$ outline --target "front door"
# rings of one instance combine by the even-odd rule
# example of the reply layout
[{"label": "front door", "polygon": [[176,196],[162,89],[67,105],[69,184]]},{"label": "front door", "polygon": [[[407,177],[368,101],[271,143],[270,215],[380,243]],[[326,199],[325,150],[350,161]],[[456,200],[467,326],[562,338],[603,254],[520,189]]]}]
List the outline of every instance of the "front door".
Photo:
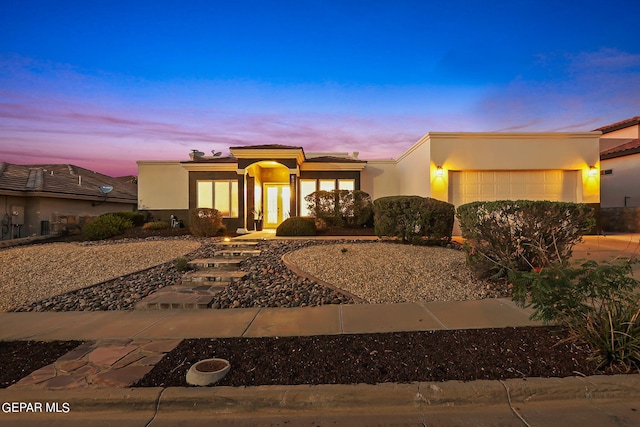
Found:
[{"label": "front door", "polygon": [[264,207],[264,228],[275,228],[283,221],[289,217],[290,201],[290,188],[288,184],[264,184],[264,192],[265,196]]}]

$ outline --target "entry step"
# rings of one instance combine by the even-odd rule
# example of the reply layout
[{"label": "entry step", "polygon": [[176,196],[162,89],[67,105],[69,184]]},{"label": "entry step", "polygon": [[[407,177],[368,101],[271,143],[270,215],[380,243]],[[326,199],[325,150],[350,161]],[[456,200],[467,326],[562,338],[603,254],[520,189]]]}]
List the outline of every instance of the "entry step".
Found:
[{"label": "entry step", "polygon": [[188,264],[193,267],[198,268],[234,268],[238,267],[240,263],[247,258],[218,257],[213,257],[211,258],[207,258],[195,259],[189,262]]},{"label": "entry step", "polygon": [[224,242],[224,241],[219,243],[221,246],[229,248],[239,248],[243,247],[246,248],[253,247],[257,246],[258,242],[252,241],[230,241]]},{"label": "entry step", "polygon": [[257,256],[262,252],[260,250],[256,250],[239,248],[233,248],[231,249],[227,249],[214,252],[216,256],[231,257],[246,257]]},{"label": "entry step", "polygon": [[246,273],[241,271],[231,271],[209,270],[198,270],[200,271],[187,272],[182,278],[183,285],[185,283],[215,282],[228,283],[240,280],[246,276]]}]

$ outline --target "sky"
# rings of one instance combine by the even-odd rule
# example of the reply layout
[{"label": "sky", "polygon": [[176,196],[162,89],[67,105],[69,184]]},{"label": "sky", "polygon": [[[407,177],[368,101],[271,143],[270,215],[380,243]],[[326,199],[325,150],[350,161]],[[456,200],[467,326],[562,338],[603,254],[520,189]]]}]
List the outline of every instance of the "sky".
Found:
[{"label": "sky", "polygon": [[640,7],[638,0],[412,1],[341,0],[183,1],[53,1],[3,0],[0,4],[0,161],[21,164],[69,163],[113,176],[137,175],[137,160],[188,160],[191,150],[229,152],[229,147],[260,144],[284,144],[304,147],[305,152],[321,151],[358,152],[361,159],[397,158],[427,132],[491,132],[586,131],[640,115],[640,46],[637,29]]}]

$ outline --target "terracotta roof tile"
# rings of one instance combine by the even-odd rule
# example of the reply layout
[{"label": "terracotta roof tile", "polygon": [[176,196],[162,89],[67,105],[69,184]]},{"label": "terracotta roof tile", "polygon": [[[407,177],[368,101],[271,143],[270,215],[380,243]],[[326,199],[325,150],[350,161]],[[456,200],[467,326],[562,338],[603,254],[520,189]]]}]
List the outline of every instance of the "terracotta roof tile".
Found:
[{"label": "terracotta roof tile", "polygon": [[635,139],[633,140],[614,147],[612,147],[601,152],[600,155],[601,159],[606,159],[625,156],[637,153],[640,153],[640,139]]},{"label": "terracotta roof tile", "polygon": [[50,195],[61,194],[75,196],[102,198],[103,194],[99,191],[99,186],[113,186],[113,190],[109,194],[109,200],[119,199],[133,202],[137,201],[137,185],[127,182],[83,168],[72,165],[64,164],[30,165],[18,165],[6,163],[0,163],[0,190],[21,192],[25,195],[36,192],[41,193],[46,193]]},{"label": "terracotta roof tile", "polygon": [[366,163],[366,161],[357,159],[341,157],[333,156],[320,156],[306,159],[306,162],[329,163],[329,162],[334,163]]},{"label": "terracotta roof tile", "polygon": [[595,131],[599,131],[605,134],[611,132],[629,127],[640,124],[640,116],[635,116],[635,117],[621,121],[619,122],[604,126],[594,130]]}]

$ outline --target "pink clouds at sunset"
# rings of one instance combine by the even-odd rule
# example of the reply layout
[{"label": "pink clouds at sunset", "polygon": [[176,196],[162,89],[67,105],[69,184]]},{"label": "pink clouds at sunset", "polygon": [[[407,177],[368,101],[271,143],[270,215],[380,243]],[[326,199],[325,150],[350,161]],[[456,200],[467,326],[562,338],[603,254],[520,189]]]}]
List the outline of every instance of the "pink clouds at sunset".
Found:
[{"label": "pink clouds at sunset", "polygon": [[[62,10],[44,2],[30,8],[17,3],[0,7],[0,26],[3,30],[0,46],[0,161],[22,164],[71,163],[113,176],[137,174],[136,160],[188,159],[190,150],[227,152],[230,145],[279,144],[302,146],[307,151],[359,152],[362,159],[396,158],[428,131],[586,131],[640,114],[640,51],[621,28],[635,25],[628,8],[638,11],[638,4],[615,1],[606,7],[596,2],[585,2],[578,11],[549,1],[502,7],[463,2],[439,6],[413,2],[374,2],[364,10],[359,2],[298,4],[294,2],[274,5],[243,1],[238,4],[188,2],[180,6],[159,2],[94,6],[80,2]],[[597,29],[587,23],[600,20],[607,7],[627,10],[615,23],[600,22]]]}]

